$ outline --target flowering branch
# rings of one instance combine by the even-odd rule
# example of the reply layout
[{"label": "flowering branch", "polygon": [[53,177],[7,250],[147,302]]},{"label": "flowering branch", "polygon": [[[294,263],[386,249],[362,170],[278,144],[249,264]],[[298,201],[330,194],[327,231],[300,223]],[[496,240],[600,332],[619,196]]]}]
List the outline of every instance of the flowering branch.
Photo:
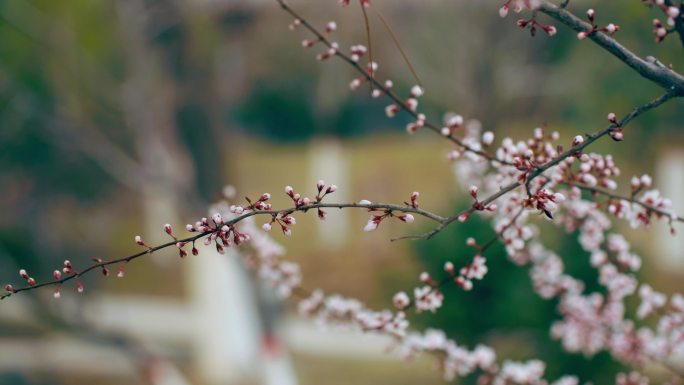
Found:
[{"label": "flowering branch", "polygon": [[[579,143],[550,161],[532,170],[526,178],[527,184],[536,178],[542,175],[547,170],[559,164],[566,159],[572,156],[579,154],[588,146],[599,139],[610,134],[617,129],[621,129],[628,125],[634,118],[661,105],[676,96],[674,92],[669,92],[650,102],[637,107],[619,121],[615,121],[605,128],[592,134],[588,135],[586,139],[580,137],[581,141],[576,139]],[[418,235],[412,235],[401,237],[395,239],[430,239],[456,220],[465,221],[473,212],[477,211],[477,207],[471,207],[449,217],[430,232]],[[485,206],[489,205],[502,196],[520,187],[522,183],[514,182],[503,187],[497,192],[480,202]],[[652,210],[656,212],[661,212],[658,210]],[[647,208],[654,209],[652,206]]]},{"label": "flowering branch", "polygon": [[660,63],[654,57],[641,58],[623,46],[615,39],[609,35],[604,33],[594,32],[593,26],[583,21],[565,8],[557,6],[547,0],[542,0],[537,10],[564,24],[579,33],[586,33],[587,37],[623,62],[638,73],[643,77],[650,80],[678,96],[684,96],[684,76]]},{"label": "flowering branch", "polygon": [[673,221],[684,222],[684,218],[677,215],[673,216],[671,212],[660,209],[635,198],[636,197],[629,197],[621,195],[607,189],[593,186],[589,186],[584,184],[571,182],[565,182],[568,186],[573,187],[573,186],[593,193],[603,195],[616,200],[624,201],[639,205],[647,210],[672,219]]},{"label": "flowering branch", "polygon": [[[10,285],[5,286],[6,293],[0,296],[0,300],[20,292],[32,290],[47,286],[61,285],[71,280],[78,280],[83,276],[99,268],[105,276],[109,274],[107,267],[113,265],[125,266],[128,262],[160,250],[175,246],[182,250],[183,245],[192,244],[199,239],[216,234],[224,225],[229,228],[250,217],[258,215],[270,216],[274,218],[292,218],[288,216],[295,212],[306,212],[310,210],[326,208],[361,208],[370,211],[383,210],[387,215],[392,216],[394,212],[411,213],[419,215],[439,223],[444,223],[447,219],[415,205],[402,205],[379,203],[372,203],[365,200],[358,203],[317,203],[305,204],[281,210],[256,210],[246,211],[231,220],[222,221],[219,226],[203,231],[196,235],[181,239],[176,238],[172,241],[152,247],[146,245],[141,237],[136,237],[136,242],[147,249],[144,251],[120,258],[107,261],[96,259],[96,263],[91,265],[84,269],[77,272],[72,268],[70,260],[65,261],[64,276],[59,271],[55,271],[55,280],[38,283],[26,273],[21,274],[27,281],[27,286],[16,288]],[[398,218],[405,222],[413,222],[413,217],[404,215]],[[173,237],[170,226],[166,224],[165,229],[167,233]],[[118,276],[123,277],[123,268]],[[82,285],[79,285],[79,291],[82,291]]]}]

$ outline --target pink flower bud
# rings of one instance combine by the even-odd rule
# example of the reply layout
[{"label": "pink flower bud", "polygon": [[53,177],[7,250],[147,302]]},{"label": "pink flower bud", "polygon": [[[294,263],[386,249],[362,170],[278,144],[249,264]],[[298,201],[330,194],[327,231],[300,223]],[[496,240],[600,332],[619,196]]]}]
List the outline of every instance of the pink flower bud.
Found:
[{"label": "pink flower bud", "polygon": [[608,119],[611,123],[615,123],[617,122],[617,118],[615,113],[612,112],[608,114]]},{"label": "pink flower bud", "polygon": [[478,193],[478,187],[473,185],[469,187],[469,194],[474,198],[476,198]]},{"label": "pink flower bud", "polygon": [[117,274],[117,278],[123,278],[125,275],[125,265],[121,265],[118,269]]},{"label": "pink flower bud", "polygon": [[212,220],[218,225],[223,223],[223,221],[222,217],[220,213],[216,213],[212,216]]},{"label": "pink flower bud", "polygon": [[669,7],[668,7],[666,12],[668,16],[669,17],[674,19],[675,18],[680,15],[680,11],[677,7],[671,6]]},{"label": "pink flower bud", "polygon": [[588,32],[582,31],[577,34],[577,38],[580,40],[583,40],[587,38],[589,34]]},{"label": "pink flower bud", "polygon": [[164,230],[167,234],[172,235],[172,228],[170,224],[165,224],[163,228],[164,228]]},{"label": "pink flower bud", "polygon": [[462,223],[466,222],[469,217],[469,214],[465,213],[467,214],[462,214],[458,216],[457,220]]},{"label": "pink flower bud", "polygon": [[400,310],[406,309],[405,308],[409,305],[410,301],[409,296],[404,292],[399,292],[394,295],[393,300],[394,306]]},{"label": "pink flower bud", "polygon": [[378,222],[376,222],[372,217],[367,223],[363,230],[367,232],[373,231],[377,229],[378,227]]},{"label": "pink flower bud", "polygon": [[453,263],[451,262],[446,262],[444,266],[445,273],[446,272],[450,274],[453,274],[455,270],[455,267]]},{"label": "pink flower bud", "polygon": [[20,277],[24,279],[28,279],[29,277],[25,269],[20,269],[19,272]]},{"label": "pink flower bud", "polygon": [[325,185],[325,181],[323,180],[318,180],[317,184],[317,188],[319,192],[322,191]]},{"label": "pink flower bud", "polygon": [[30,276],[27,280],[28,285],[30,286],[34,286],[36,283],[35,279],[31,277]]},{"label": "pink flower bud", "polygon": [[291,30],[294,30],[301,25],[301,21],[300,19],[296,19],[287,27]]},{"label": "pink flower bud", "polygon": [[584,141],[584,140],[583,136],[579,135],[578,135],[573,138],[572,145],[574,147],[579,145],[583,143]]},{"label": "pink flower bud", "polygon": [[362,206],[367,206],[373,204],[370,201],[366,200],[362,200],[357,203]]},{"label": "pink flower bud", "polygon": [[7,284],[6,286],[5,284],[5,290],[10,293],[13,293],[14,291],[14,289],[12,285],[11,284]]},{"label": "pink flower bud", "polygon": [[451,135],[451,130],[447,127],[442,127],[440,131],[441,135],[442,135],[447,137]]},{"label": "pink flower bud", "polygon": [[505,4],[499,8],[499,15],[501,18],[505,18],[508,14],[509,10],[509,8],[507,4]]},{"label": "pink flower bud", "polygon": [[59,270],[55,270],[54,272],[53,270],[53,276],[56,280],[60,280],[62,275],[62,274]]},{"label": "pink flower bud", "polygon": [[490,146],[493,142],[495,137],[493,132],[489,131],[486,131],[482,136],[482,143],[486,146]]},{"label": "pink flower bud", "polygon": [[271,198],[271,194],[269,193],[265,193],[260,197],[260,201],[267,201]]},{"label": "pink flower bud", "polygon": [[609,133],[612,139],[616,141],[620,141],[624,140],[624,131],[622,130],[623,129],[617,128]]},{"label": "pink flower bud", "polygon": [[61,297],[61,287],[57,287],[54,291],[53,294],[54,299],[60,299]]},{"label": "pink flower bud", "polygon": [[410,95],[413,98],[417,98],[422,96],[424,91],[423,90],[420,86],[416,85],[415,85],[411,88]]},{"label": "pink flower bud", "polygon": [[591,21],[593,21],[595,17],[595,13],[594,9],[591,9],[587,10],[587,18]]},{"label": "pink flower bud", "polygon": [[[135,242],[139,245],[143,246],[144,244],[144,242],[141,237],[142,236],[136,235],[134,239],[135,239]],[[65,264],[66,266],[66,263]]]},{"label": "pink flower bud", "polygon": [[448,126],[453,127],[458,127],[462,125],[463,125],[464,121],[463,117],[460,115],[454,115],[448,119]]},{"label": "pink flower bud", "polygon": [[466,245],[470,247],[474,247],[476,244],[476,240],[472,237],[468,237],[466,241]]},{"label": "pink flower bud", "polygon": [[385,107],[385,112],[388,117],[391,118],[395,116],[399,110],[399,106],[395,104],[392,104]]},{"label": "pink flower bud", "polygon": [[265,231],[269,231],[273,228],[272,227],[271,223],[265,223],[262,227],[263,230]]},{"label": "pink flower bud", "polygon": [[288,227],[283,227],[282,230],[284,235],[290,237],[292,234],[292,232],[290,228]]},{"label": "pink flower bud", "polygon": [[428,283],[432,282],[432,279],[429,273],[427,272],[422,272],[419,276],[420,281],[424,283]]},{"label": "pink flower bud", "polygon": [[419,197],[420,193],[416,191],[414,191],[411,195],[411,200],[415,200],[414,201]]},{"label": "pink flower bud", "polygon": [[605,28],[606,32],[607,32],[610,34],[612,34],[616,32],[620,28],[616,25],[611,23],[612,24],[608,24]]},{"label": "pink flower bud", "polygon": [[77,284],[77,292],[79,293],[83,293],[84,291],[84,286],[80,280]]},{"label": "pink flower bud", "polygon": [[333,193],[337,190],[337,186],[333,184],[334,185],[329,186],[326,191],[327,194],[332,193]]},{"label": "pink flower bud", "polygon": [[401,220],[407,223],[413,223],[415,219],[413,215],[411,214],[407,214],[399,218],[401,219]]}]

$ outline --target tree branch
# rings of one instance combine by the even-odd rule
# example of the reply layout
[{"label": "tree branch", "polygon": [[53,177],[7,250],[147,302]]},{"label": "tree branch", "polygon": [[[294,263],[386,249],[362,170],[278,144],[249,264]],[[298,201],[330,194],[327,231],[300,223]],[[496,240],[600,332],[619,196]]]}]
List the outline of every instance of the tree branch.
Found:
[{"label": "tree branch", "polygon": [[[286,216],[296,212],[306,212],[313,209],[324,208],[336,208],[340,209],[349,208],[358,208],[370,210],[386,210],[390,213],[394,212],[411,213],[419,215],[441,224],[447,220],[447,219],[429,211],[416,207],[400,205],[379,203],[372,204],[348,203],[316,203],[312,204],[289,208],[282,210],[258,210],[246,212],[228,221],[225,221],[222,225],[232,226],[250,217],[260,215],[266,215],[272,217],[279,215]],[[116,259],[93,264],[75,274],[66,275],[59,279],[36,284],[32,286],[26,286],[14,289],[0,296],[0,300],[4,299],[12,295],[20,292],[32,290],[47,286],[60,285],[64,283],[81,277],[96,269],[101,269],[108,266],[126,263],[157,251],[174,246],[175,247],[179,242],[185,244],[194,242],[204,237],[215,233],[220,230],[221,225],[216,228],[190,237],[179,239],[152,247],[148,247],[146,250],[130,255]]]},{"label": "tree branch", "polygon": [[[334,54],[341,58],[358,71],[364,78],[398,105],[403,110],[413,117],[414,119],[418,119],[418,113],[407,106],[405,101],[393,91],[380,82],[373,73],[373,76],[349,56],[336,49]],[[297,20],[322,43],[329,48],[333,47],[332,42],[295,11],[291,8],[282,0],[276,0],[284,10]],[[465,151],[473,153],[492,161],[496,161],[505,164],[510,164],[498,159],[494,156],[483,151],[475,149],[471,147],[452,134],[445,137]],[[441,126],[426,120],[423,126],[440,135],[441,135]]]},{"label": "tree branch", "polygon": [[554,4],[547,0],[543,0],[538,10],[539,11],[564,24],[577,32],[585,32],[590,33],[588,37],[598,45],[616,57],[638,73],[643,77],[674,93],[679,96],[684,95],[684,76],[665,66],[660,64],[657,60],[643,59],[638,56],[620,44],[616,39],[602,32],[592,32],[592,27],[569,11]]}]

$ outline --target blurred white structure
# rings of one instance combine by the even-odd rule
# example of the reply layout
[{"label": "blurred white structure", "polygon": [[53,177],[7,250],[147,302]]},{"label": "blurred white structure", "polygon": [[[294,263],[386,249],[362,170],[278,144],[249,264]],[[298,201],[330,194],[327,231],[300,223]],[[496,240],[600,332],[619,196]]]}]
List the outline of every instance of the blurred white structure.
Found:
[{"label": "blurred white structure", "polygon": [[[684,212],[684,152],[680,149],[672,149],[663,153],[658,160],[657,166],[656,181],[661,192],[664,196],[672,200],[674,211],[680,214]],[[658,253],[657,254],[660,262],[665,269],[680,273],[684,272],[684,256],[682,240],[681,236],[673,236],[667,231],[656,231]],[[683,231],[681,224],[675,224],[676,227],[679,232]]]}]

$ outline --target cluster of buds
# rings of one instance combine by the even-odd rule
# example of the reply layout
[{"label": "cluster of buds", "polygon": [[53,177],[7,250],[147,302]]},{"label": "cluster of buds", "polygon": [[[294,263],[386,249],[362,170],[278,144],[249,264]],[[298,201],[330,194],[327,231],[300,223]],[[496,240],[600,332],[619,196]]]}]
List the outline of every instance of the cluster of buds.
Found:
[{"label": "cluster of buds", "polygon": [[429,273],[425,272],[422,272],[419,277],[420,281],[426,285],[414,288],[414,298],[415,308],[418,313],[428,311],[434,313],[443,306],[444,296],[439,288],[440,284],[431,277]]},{"label": "cluster of buds", "polygon": [[252,203],[252,201],[247,197],[244,198],[248,201],[248,206],[244,207],[237,206],[231,205],[230,209],[231,213],[235,214],[240,215],[246,210],[254,210],[252,211],[266,210],[267,211],[272,209],[272,205],[266,202],[271,198],[270,193],[263,193],[256,202]]},{"label": "cluster of buds", "polygon": [[[366,68],[366,76],[362,76],[354,78],[350,83],[349,86],[352,91],[356,90],[363,84],[370,81],[374,78],[377,71],[379,67],[375,61],[367,63]],[[385,82],[385,89],[388,90],[394,85],[390,80]],[[379,94],[374,93],[374,96],[379,95]],[[374,90],[374,91],[381,92],[378,90]]]},{"label": "cluster of buds", "polygon": [[[319,180],[317,183],[317,193],[315,197],[315,203],[319,203],[323,201],[324,197],[329,194],[333,193],[337,190],[337,186],[333,184],[326,188],[325,181]],[[317,209],[318,219],[325,220],[327,216],[326,212],[320,208]]]},{"label": "cluster of buds", "polygon": [[655,41],[659,43],[663,41],[670,33],[674,32],[673,28],[677,22],[677,18],[684,18],[682,14],[681,9],[674,5],[668,3],[664,0],[643,0],[641,1],[649,5],[654,5],[661,9],[665,15],[667,27],[658,19],[654,19],[653,22]]},{"label": "cluster of buds", "polygon": [[[194,224],[186,224],[186,230],[190,232],[198,232],[202,234],[209,234],[204,239],[203,244],[207,246],[214,242],[217,251],[221,254],[225,254],[225,247],[229,247],[234,243],[237,247],[250,239],[249,234],[240,232],[231,221],[227,221],[219,212],[212,214],[211,222],[206,216],[202,218]],[[188,255],[184,248],[189,242],[177,241],[176,246],[179,251],[179,256],[182,258]],[[240,206],[231,206],[230,211],[238,215],[242,214],[245,209]],[[191,241],[192,246],[191,253],[198,256],[199,252],[195,245],[194,241]],[[258,202],[264,203],[268,199],[264,193]],[[255,209],[254,205],[250,203],[250,208]]]},{"label": "cluster of buds", "polygon": [[612,125],[613,126],[609,134],[611,138],[615,141],[620,141],[624,140],[624,134],[623,130],[620,126],[620,124],[617,119],[617,117],[615,113],[612,112],[607,115],[608,120]]},{"label": "cluster of buds", "polygon": [[557,204],[565,200],[565,196],[560,193],[554,193],[547,189],[542,188],[534,194],[523,200],[523,206],[529,209],[536,209],[545,215],[550,219],[554,219],[552,214],[557,208]]},{"label": "cluster of buds", "polygon": [[568,179],[590,187],[598,186],[613,190],[617,189],[617,184],[613,178],[620,176],[620,170],[615,163],[611,155],[603,155],[592,153],[590,154],[584,154],[580,158],[580,163],[578,171],[575,175],[568,177]]},{"label": "cluster of buds", "polygon": [[491,212],[496,211],[498,205],[494,204],[490,204],[487,206],[478,200],[478,194],[479,190],[478,187],[473,185],[469,189],[469,193],[474,200],[474,201],[472,205],[473,209],[474,209],[478,211],[489,211]]},{"label": "cluster of buds", "polygon": [[[393,212],[393,210],[386,208],[377,208],[369,207],[368,212],[378,213],[372,215],[364,228],[364,231],[368,232],[376,230],[384,219],[392,217],[396,218],[405,223],[414,223],[415,217],[409,213],[398,214]],[[417,200],[419,194],[415,192],[411,194],[411,203],[405,202],[403,203],[416,209],[418,205]],[[369,206],[373,204],[367,200],[360,200],[357,205],[364,206]]]},{"label": "cluster of buds", "polygon": [[296,225],[296,219],[289,214],[281,213],[276,213],[272,218],[270,222],[265,223],[261,228],[265,231],[270,231],[275,223],[280,226],[283,234],[287,236],[291,236],[292,234],[291,226]]},{"label": "cluster of buds", "polygon": [[552,25],[546,25],[541,23],[537,21],[535,17],[528,19],[519,19],[517,22],[518,27],[525,29],[529,28],[531,37],[536,36],[537,29],[540,28],[549,36],[554,36],[557,32],[556,27]]},{"label": "cluster of buds", "polygon": [[[360,0],[360,4],[365,8],[369,8],[371,4],[370,5],[370,0]],[[350,0],[338,0],[339,4],[344,7],[349,5],[350,4]]]},{"label": "cluster of buds", "polygon": [[418,114],[417,115],[416,120],[412,122],[410,122],[406,125],[406,129],[407,133],[412,134],[414,134],[419,129],[425,126],[426,118],[425,114],[420,113]]},{"label": "cluster of buds", "polygon": [[499,17],[505,18],[508,14],[511,9],[517,13],[521,12],[525,8],[533,10],[537,9],[541,4],[541,0],[507,0],[499,9]]},{"label": "cluster of buds", "polygon": [[649,174],[644,174],[640,177],[634,176],[631,179],[631,189],[633,197],[642,191],[651,187],[652,183],[652,178]]},{"label": "cluster of buds", "polygon": [[350,59],[354,62],[358,62],[362,56],[363,57],[366,53],[367,49],[364,45],[358,44],[356,45],[351,46],[350,51]]},{"label": "cluster of buds", "polygon": [[31,286],[35,286],[36,284],[36,280],[32,277],[30,277],[25,269],[20,269],[19,272],[19,276],[26,281],[27,285]]},{"label": "cluster of buds", "polygon": [[589,21],[591,26],[591,30],[587,31],[582,31],[578,33],[577,37],[579,40],[583,40],[593,34],[597,32],[603,32],[609,35],[612,35],[619,31],[619,26],[615,24],[611,23],[599,28],[595,21],[596,14],[594,9],[590,9],[586,11],[586,16]]},{"label": "cluster of buds", "polygon": [[441,128],[440,133],[444,136],[449,137],[453,135],[458,128],[462,127],[464,123],[464,119],[461,115],[455,114],[450,114],[445,116],[445,126]]},{"label": "cluster of buds", "polygon": [[[403,214],[395,214],[389,209],[384,209],[368,208],[369,212],[379,212],[379,214],[373,214],[369,220],[364,228],[364,231],[368,232],[376,230],[384,219],[391,217],[394,217],[406,223],[412,223],[415,219],[413,215],[409,213]],[[361,205],[367,205],[371,202],[363,200],[358,203]]]},{"label": "cluster of buds", "polygon": [[453,263],[449,262],[445,262],[444,270],[453,278],[453,282],[464,290],[469,292],[473,287],[473,279],[482,280],[488,271],[486,260],[480,253],[475,255],[470,263],[460,269],[457,275]]},{"label": "cluster of buds", "polygon": [[[305,48],[310,48],[315,46],[319,43],[323,42],[327,45],[326,50],[316,55],[317,60],[322,61],[329,59],[337,54],[339,47],[338,42],[332,42],[328,43],[326,39],[324,42],[324,40],[319,37],[309,39],[304,39],[302,42],[302,46]],[[332,34],[337,28],[337,24],[333,21],[329,21],[326,25],[322,35],[326,38]],[[289,26],[290,30],[294,30],[301,25],[301,19],[295,19]]]},{"label": "cluster of buds", "polygon": [[[72,263],[68,260],[64,260],[63,265],[61,272],[58,270],[53,271],[53,276],[58,282],[62,277],[62,273],[66,275],[75,275],[76,285],[76,289],[78,293],[84,293],[84,286],[79,277],[78,276],[78,271],[73,267]],[[53,294],[54,298],[57,299],[61,297],[61,284],[58,284]],[[102,271],[104,276],[108,276],[108,271],[105,272],[105,266]],[[99,259],[95,258],[93,259],[97,261]],[[97,263],[101,263],[101,261]]]}]

